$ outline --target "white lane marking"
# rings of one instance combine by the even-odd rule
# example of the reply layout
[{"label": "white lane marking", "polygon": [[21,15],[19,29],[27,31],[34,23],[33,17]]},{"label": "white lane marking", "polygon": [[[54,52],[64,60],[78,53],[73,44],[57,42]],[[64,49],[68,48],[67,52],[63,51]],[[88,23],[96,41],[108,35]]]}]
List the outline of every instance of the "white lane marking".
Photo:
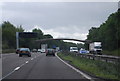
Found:
[{"label": "white lane marking", "polygon": [[[16,67],[13,71],[9,73],[5,76],[0,79],[0,80],[4,79],[13,73],[18,70],[23,66],[29,62],[30,61],[26,61],[26,62],[18,67]],[[31,59],[33,59],[32,57]]]},{"label": "white lane marking", "polygon": [[30,61],[26,61],[26,65],[28,62]]},{"label": "white lane marking", "polygon": [[11,72],[6,75],[0,79],[0,80],[4,79],[13,73],[18,70],[27,63],[29,62],[27,60],[26,62],[18,67],[17,67]]},{"label": "white lane marking", "polygon": [[77,69],[64,61],[59,57],[58,57],[56,53],[56,57],[65,64],[77,72],[85,77],[85,78],[91,80],[89,81],[94,81],[90,76]]},{"label": "white lane marking", "polygon": [[13,70],[13,71],[9,73],[3,77],[2,76],[1,80],[4,79],[13,73],[15,70]]},{"label": "white lane marking", "polygon": [[25,63],[19,66],[22,67],[24,64],[25,66]]},{"label": "white lane marking", "polygon": [[[18,67],[17,67],[12,71],[5,76],[0,79],[0,80],[4,79],[13,73],[18,70],[23,66],[29,62],[30,61],[26,61],[26,62]],[[32,61],[34,58],[31,58]],[[35,57],[36,59],[36,56]]]},{"label": "white lane marking", "polygon": [[18,67],[13,70],[16,71],[20,69],[20,67]]},{"label": "white lane marking", "polygon": [[33,58],[30,59],[33,60]]}]

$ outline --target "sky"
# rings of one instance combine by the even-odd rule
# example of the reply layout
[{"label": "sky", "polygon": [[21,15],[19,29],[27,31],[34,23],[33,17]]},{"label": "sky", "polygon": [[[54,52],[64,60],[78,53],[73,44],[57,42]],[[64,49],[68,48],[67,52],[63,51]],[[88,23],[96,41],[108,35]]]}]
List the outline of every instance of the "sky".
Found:
[{"label": "sky", "polygon": [[21,2],[4,2],[1,4],[0,4],[2,7],[0,13],[2,13],[1,19],[2,17],[2,22],[4,21],[8,21],[14,25],[17,26],[22,25],[26,32],[32,31],[32,29],[37,28],[41,29],[42,30],[44,34],[50,34],[55,38],[72,38],[76,39],[85,40],[86,39],[90,28],[93,27],[98,27],[107,20],[108,16],[112,13],[116,12],[118,8],[118,2],[28,2],[25,1]]}]

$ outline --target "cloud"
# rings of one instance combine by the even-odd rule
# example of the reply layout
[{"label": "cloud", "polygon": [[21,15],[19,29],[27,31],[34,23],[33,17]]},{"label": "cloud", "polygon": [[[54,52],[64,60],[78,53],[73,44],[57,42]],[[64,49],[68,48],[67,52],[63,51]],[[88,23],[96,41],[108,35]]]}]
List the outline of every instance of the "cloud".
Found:
[{"label": "cloud", "polygon": [[72,38],[81,40],[85,40],[86,38],[87,33],[82,33],[76,32],[72,33],[68,32],[61,32],[61,33],[56,31],[56,30],[53,29],[47,30],[42,29],[43,32],[46,32],[43,34],[49,34],[53,35],[54,38]]},{"label": "cloud", "polygon": [[[75,38],[75,39],[79,38],[81,40],[85,40],[86,38],[86,34],[87,36],[88,32],[84,31],[84,28],[81,28],[79,31],[79,27],[75,26],[65,27],[57,27],[53,29],[54,28],[49,29],[45,29],[40,26],[36,26],[38,25],[35,26],[31,29],[30,30],[31,32],[34,28],[41,29],[42,30],[44,34],[50,34],[55,38]],[[75,31],[72,31],[73,30]]]},{"label": "cloud", "polygon": [[1,2],[118,2],[120,0],[1,0]]},{"label": "cloud", "polygon": [[26,31],[32,31],[32,29],[36,27],[41,29],[45,34],[48,33],[52,35],[55,38],[61,37],[81,39],[85,40],[88,33],[88,30],[92,27],[99,27],[99,25],[106,21],[108,16],[112,13],[116,12],[118,7],[118,3],[116,2],[25,2],[21,3],[17,2],[5,2],[3,6],[2,4],[2,20],[5,21],[9,21],[14,24],[17,25],[22,25]]}]

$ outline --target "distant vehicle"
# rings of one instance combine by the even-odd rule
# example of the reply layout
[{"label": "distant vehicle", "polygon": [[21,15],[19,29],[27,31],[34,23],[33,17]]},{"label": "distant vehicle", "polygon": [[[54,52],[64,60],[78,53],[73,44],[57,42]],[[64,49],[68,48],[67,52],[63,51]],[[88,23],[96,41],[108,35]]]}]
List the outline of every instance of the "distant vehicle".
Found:
[{"label": "distant vehicle", "polygon": [[16,50],[16,54],[19,54],[20,48],[19,48],[17,49]]},{"label": "distant vehicle", "polygon": [[84,49],[82,47],[79,52],[81,53],[79,54],[86,54],[90,52]]},{"label": "distant vehicle", "polygon": [[41,52],[41,49],[38,49],[37,52]]},{"label": "distant vehicle", "polygon": [[45,53],[47,48],[47,44],[41,44],[41,53]]},{"label": "distant vehicle", "polygon": [[33,49],[32,52],[37,52],[37,49]]},{"label": "distant vehicle", "polygon": [[46,51],[46,49],[41,49],[41,53],[45,53]]},{"label": "distant vehicle", "polygon": [[38,52],[45,53],[47,51],[44,49],[38,49]]},{"label": "distant vehicle", "polygon": [[98,54],[102,55],[102,47],[101,49],[102,45],[101,47],[101,42],[94,42],[89,44],[89,49],[90,53],[94,54]]},{"label": "distant vehicle", "polygon": [[19,57],[22,57],[22,55],[28,55],[26,56],[31,57],[31,53],[29,48],[20,48]]},{"label": "distant vehicle", "polygon": [[51,55],[55,56],[55,50],[54,49],[50,49],[50,48],[46,50],[46,56]]},{"label": "distant vehicle", "polygon": [[74,52],[78,53],[78,48],[76,47],[70,47],[70,52]]},{"label": "distant vehicle", "polygon": [[56,47],[55,51],[58,52],[60,51],[60,47]]}]

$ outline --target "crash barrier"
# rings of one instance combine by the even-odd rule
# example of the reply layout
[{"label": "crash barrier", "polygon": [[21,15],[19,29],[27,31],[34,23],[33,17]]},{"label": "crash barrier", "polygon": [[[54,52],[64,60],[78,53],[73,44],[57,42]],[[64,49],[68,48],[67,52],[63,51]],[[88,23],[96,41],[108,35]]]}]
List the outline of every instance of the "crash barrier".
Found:
[{"label": "crash barrier", "polygon": [[120,58],[120,57],[114,56],[105,55],[101,55],[89,54],[75,54],[78,56],[90,59],[94,60],[98,60],[107,62],[116,63]]},{"label": "crash barrier", "polygon": [[91,54],[86,54],[74,53],[68,52],[70,53],[66,52],[67,54],[71,54],[76,56],[80,56],[80,57],[94,60],[98,60],[112,63],[118,63],[116,62],[120,61],[120,57],[116,56],[105,55],[101,55]]}]

